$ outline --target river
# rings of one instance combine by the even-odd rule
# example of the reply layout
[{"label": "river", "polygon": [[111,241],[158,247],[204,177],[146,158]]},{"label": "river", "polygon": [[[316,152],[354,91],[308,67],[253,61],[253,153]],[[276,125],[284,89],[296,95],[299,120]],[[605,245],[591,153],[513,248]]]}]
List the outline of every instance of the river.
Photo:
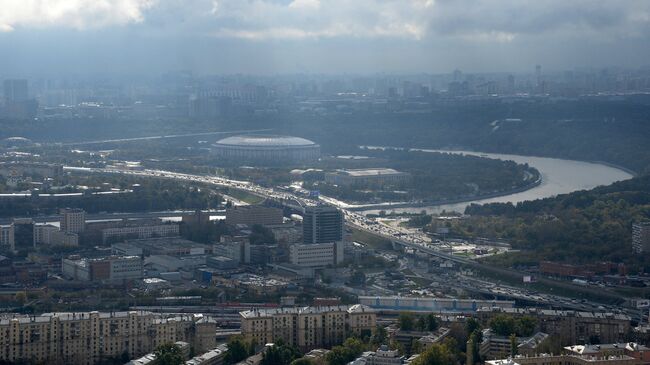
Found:
[{"label": "river", "polygon": [[[417,149],[418,151],[429,152],[442,152],[478,156],[503,160],[510,160],[520,164],[527,164],[537,169],[542,177],[542,182],[537,186],[525,191],[503,196],[466,202],[423,207],[403,208],[384,208],[385,211],[406,212],[418,212],[425,210],[429,213],[439,213],[443,211],[449,211],[463,212],[466,207],[473,203],[481,204],[499,202],[509,202],[513,203],[550,197],[575,191],[591,189],[598,186],[610,184],[614,182],[633,178],[632,174],[621,169],[599,163],[551,158],[479,152]],[[362,213],[378,213],[380,210],[367,210]]]}]

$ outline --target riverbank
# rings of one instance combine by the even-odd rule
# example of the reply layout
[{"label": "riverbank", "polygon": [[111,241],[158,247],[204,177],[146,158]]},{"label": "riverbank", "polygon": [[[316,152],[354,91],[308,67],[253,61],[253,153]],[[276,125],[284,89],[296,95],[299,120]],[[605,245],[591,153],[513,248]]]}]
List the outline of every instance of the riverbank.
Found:
[{"label": "riverbank", "polygon": [[[512,161],[522,164],[527,164],[539,171],[542,181],[532,188],[510,194],[459,202],[446,202],[441,204],[421,205],[403,205],[399,207],[394,205],[389,208],[399,212],[407,212],[416,213],[424,210],[430,214],[445,211],[464,212],[465,208],[471,204],[506,203],[515,204],[519,202],[541,199],[569,193],[580,190],[589,190],[602,185],[608,185],[614,182],[633,178],[637,174],[633,171],[612,164],[531,156],[491,153],[476,151],[451,150],[417,149],[419,151],[435,153],[447,153],[464,154]],[[373,209],[363,210],[363,213],[377,214],[381,209]],[[367,147],[380,149],[391,147]]]},{"label": "riverbank", "polygon": [[454,199],[444,199],[432,201],[411,202],[389,203],[382,203],[362,205],[349,205],[345,208],[352,211],[363,211],[380,209],[382,210],[394,208],[412,208],[461,203],[472,202],[480,200],[506,196],[526,191],[536,187],[542,184],[542,178],[540,174],[535,181],[518,188],[486,194],[469,197],[462,197]]}]

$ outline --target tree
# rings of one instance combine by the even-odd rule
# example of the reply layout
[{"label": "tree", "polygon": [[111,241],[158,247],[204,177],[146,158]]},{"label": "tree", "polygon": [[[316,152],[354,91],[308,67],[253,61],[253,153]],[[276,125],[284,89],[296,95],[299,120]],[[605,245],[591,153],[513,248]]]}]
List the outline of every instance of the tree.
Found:
[{"label": "tree", "polygon": [[490,329],[497,335],[502,336],[508,336],[511,334],[515,333],[516,329],[516,322],[512,316],[500,314],[491,319],[489,322]]},{"label": "tree", "polygon": [[331,350],[326,356],[327,363],[330,365],[344,365],[355,359],[357,357],[364,351],[364,344],[359,340],[355,338],[348,338],[342,346],[334,346]]},{"label": "tree", "polygon": [[272,346],[267,348],[263,355],[261,365],[289,365],[293,361],[301,356],[301,353],[295,347],[287,345],[280,341]]},{"label": "tree", "polygon": [[412,314],[411,313],[403,312],[404,313],[400,313],[398,320],[399,328],[404,331],[412,331],[414,328],[414,318]]},{"label": "tree", "polygon": [[468,336],[469,336],[476,331],[480,332],[481,326],[479,322],[474,318],[468,318],[465,324],[465,328]]},{"label": "tree", "polygon": [[247,358],[249,354],[249,345],[245,342],[243,338],[239,336],[233,336],[228,343],[227,346],[228,349],[225,356],[224,361],[227,364],[231,364],[236,363]]},{"label": "tree", "polygon": [[424,331],[428,329],[426,320],[423,316],[419,316],[417,320],[415,325],[418,331]]},{"label": "tree", "polygon": [[514,358],[517,354],[518,349],[516,348],[518,347],[517,338],[515,334],[511,334],[509,338],[510,344],[510,356]]},{"label": "tree", "polygon": [[371,342],[376,345],[379,345],[384,344],[387,338],[387,333],[386,328],[380,325],[377,325],[374,333],[371,338]]},{"label": "tree", "polygon": [[179,365],[183,364],[184,360],[180,347],[171,343],[159,345],[154,352],[156,358],[156,362],[161,365]]},{"label": "tree", "polygon": [[517,335],[527,337],[533,335],[537,322],[534,317],[526,316],[522,316],[517,322],[516,331]]},{"label": "tree", "polygon": [[412,365],[456,365],[456,362],[455,358],[451,352],[446,346],[438,344],[433,344],[420,354],[420,356],[412,362]]},{"label": "tree", "polygon": [[429,313],[426,317],[427,329],[429,331],[434,331],[438,329],[439,325],[438,320],[434,315],[433,313]]},{"label": "tree", "polygon": [[413,339],[411,343],[411,354],[417,354],[421,352],[422,350],[422,343],[417,340],[418,339]]}]

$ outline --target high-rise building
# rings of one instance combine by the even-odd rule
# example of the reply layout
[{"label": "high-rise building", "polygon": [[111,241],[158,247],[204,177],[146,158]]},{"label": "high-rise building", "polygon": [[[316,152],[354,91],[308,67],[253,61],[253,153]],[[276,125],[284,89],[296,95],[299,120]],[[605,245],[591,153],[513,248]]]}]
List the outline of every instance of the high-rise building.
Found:
[{"label": "high-rise building", "polygon": [[14,228],[14,223],[7,225],[0,225],[0,248],[9,250],[14,251],[15,249],[15,244],[14,235],[15,237]]},{"label": "high-rise building", "polygon": [[28,100],[28,85],[27,80],[21,79],[8,79],[4,81],[4,97],[6,102],[9,103],[22,102]]},{"label": "high-rise building", "polygon": [[14,230],[14,246],[16,251],[27,250],[34,248],[34,221],[30,218],[16,218],[13,220]]},{"label": "high-rise building", "polygon": [[344,215],[340,210],[334,207],[322,205],[305,207],[303,217],[303,243],[308,244],[331,243],[343,240],[344,230]]},{"label": "high-rise building", "polygon": [[60,210],[61,216],[60,227],[61,231],[68,233],[82,233],[85,229],[85,211],[81,209],[73,209],[68,208]]},{"label": "high-rise building", "polygon": [[632,243],[634,252],[641,253],[650,251],[650,222],[640,222],[633,224],[632,230]]}]

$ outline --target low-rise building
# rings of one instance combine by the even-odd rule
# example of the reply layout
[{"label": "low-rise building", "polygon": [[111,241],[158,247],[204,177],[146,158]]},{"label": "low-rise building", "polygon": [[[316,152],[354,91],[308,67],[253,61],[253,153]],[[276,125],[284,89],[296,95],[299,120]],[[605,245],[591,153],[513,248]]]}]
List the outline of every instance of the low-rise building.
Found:
[{"label": "low-rise building", "polygon": [[64,231],[53,225],[46,224],[42,225],[35,224],[33,228],[33,238],[35,247],[40,244],[53,246],[76,247],[79,245],[79,238],[78,234]]},{"label": "low-rise building", "polygon": [[131,250],[140,249],[145,256],[156,255],[183,256],[205,255],[212,254],[213,249],[212,245],[199,243],[178,237],[158,237],[154,238],[137,239],[127,240],[121,244],[116,244],[111,246],[113,250],[122,250],[126,252]]},{"label": "low-rise building", "polygon": [[95,259],[78,258],[80,259],[66,258],[62,260],[62,271],[65,276],[73,280],[86,281],[118,282],[136,280],[143,278],[143,264],[141,258],[137,256],[110,256],[105,258]]},{"label": "low-rise building", "polygon": [[[483,359],[500,359],[509,356],[512,350],[510,337],[497,335],[490,329],[484,329],[482,335],[482,341],[479,345],[479,353]],[[516,337],[517,354],[522,355],[533,355],[538,353],[537,346],[549,336],[544,333],[539,332],[529,337]]]},{"label": "low-rise building", "polygon": [[[137,359],[134,359],[126,363],[125,365],[156,365],[160,364],[160,361],[153,352],[145,355]],[[190,345],[186,342],[178,341],[173,344],[178,347],[184,359],[186,359],[189,357],[190,349]]]},{"label": "low-rise building", "polygon": [[336,242],[307,244],[294,244],[289,247],[289,254],[290,262],[295,265],[305,267],[324,267],[341,263],[344,259],[344,243],[340,241]]},{"label": "low-rise building", "polygon": [[220,346],[202,354],[194,357],[191,359],[185,362],[185,365],[223,365],[227,349],[227,346],[224,344]]},{"label": "low-rise building", "polygon": [[118,242],[128,239],[144,239],[154,237],[171,237],[179,235],[179,225],[175,223],[167,223],[163,224],[141,225],[119,227],[107,228],[101,230],[103,243]]},{"label": "low-rise building", "polygon": [[617,356],[624,355],[632,357],[636,359],[642,364],[650,364],[650,348],[641,344],[633,342],[628,342],[624,343],[598,344],[573,345],[564,347],[565,351],[571,354],[587,356],[603,357],[610,356]]},{"label": "low-rise building", "polygon": [[388,185],[393,186],[402,186],[410,181],[411,175],[407,173],[398,171],[391,168],[370,168],[366,169],[356,169],[338,170],[325,173],[325,182],[336,185],[367,187],[380,187]]},{"label": "low-rise building", "polygon": [[269,343],[279,340],[291,345],[299,347],[303,351],[321,347],[329,347],[340,344],[348,337],[353,334],[359,335],[370,334],[376,329],[376,313],[368,306],[358,305],[346,306],[307,307],[286,308],[258,309],[240,312],[242,335],[248,339],[261,343]]},{"label": "low-rise building", "polygon": [[256,224],[265,225],[279,225],[283,223],[283,210],[276,208],[257,205],[245,205],[243,206],[234,206],[226,209],[226,216],[225,220],[226,224],[235,226],[241,224],[251,226]]},{"label": "low-rise building", "polygon": [[559,338],[562,343],[588,343],[596,339],[604,343],[613,343],[622,341],[631,330],[631,318],[623,314],[607,312],[591,312],[552,310],[533,308],[486,308],[477,309],[477,318],[486,325],[492,317],[501,314],[506,314],[519,318],[525,316],[533,317],[538,321],[536,330]]},{"label": "low-rise building", "polygon": [[369,351],[365,352],[359,357],[350,363],[350,365],[402,365],[404,362],[404,356],[400,355],[398,350],[391,350],[387,345],[382,345],[375,351]]},{"label": "low-rise building", "polygon": [[625,355],[604,357],[572,355],[558,355],[540,354],[542,355],[530,356],[517,356],[514,358],[484,361],[486,365],[637,365],[639,364],[637,359]]},{"label": "low-rise building", "polygon": [[227,257],[233,260],[238,264],[243,264],[250,263],[251,257],[249,237],[239,236],[222,236],[219,242],[213,245],[213,252],[215,255]]}]

